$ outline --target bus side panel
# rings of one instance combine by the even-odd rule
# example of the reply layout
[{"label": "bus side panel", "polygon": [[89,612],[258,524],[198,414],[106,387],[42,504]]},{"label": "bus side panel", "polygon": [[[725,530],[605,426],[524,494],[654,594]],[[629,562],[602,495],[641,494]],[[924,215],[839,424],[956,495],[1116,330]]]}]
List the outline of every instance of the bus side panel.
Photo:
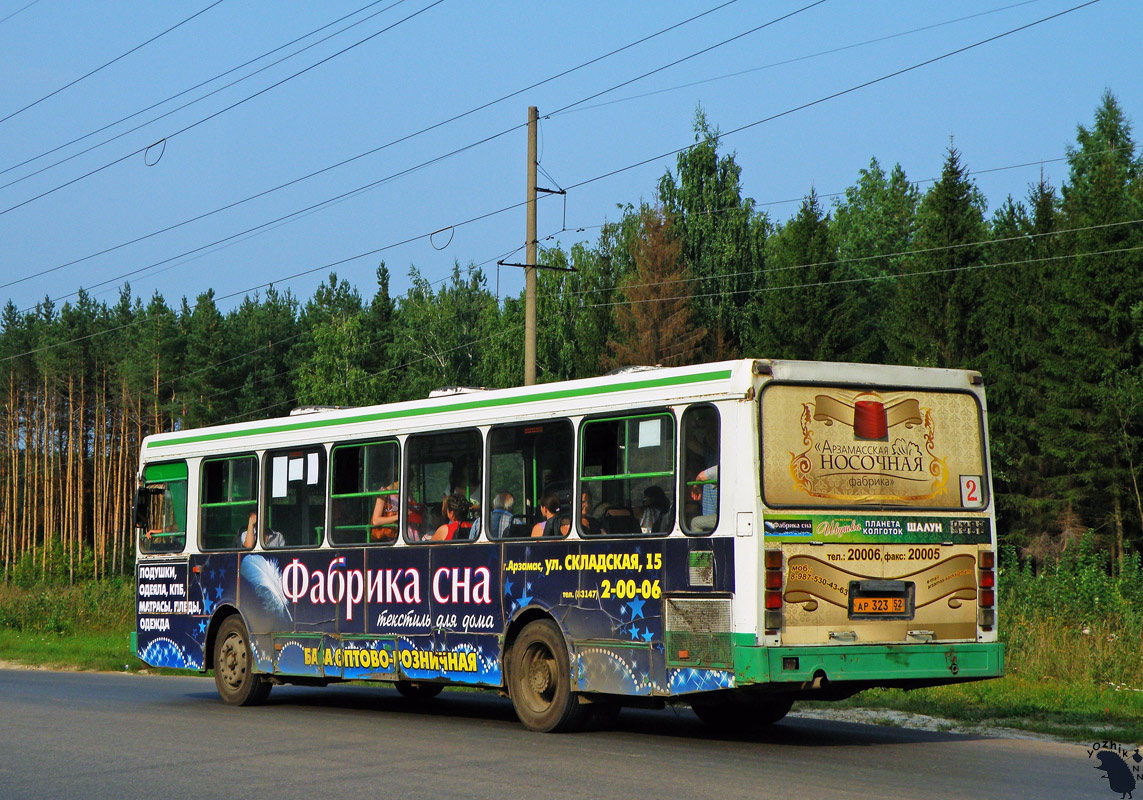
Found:
[{"label": "bus side panel", "polygon": [[[729,604],[734,582],[732,539],[658,539],[590,542],[541,541],[504,546],[504,600],[506,616],[511,619],[527,607],[548,609],[562,626],[574,656],[573,670],[578,691],[625,695],[674,694],[674,687],[695,692],[712,684],[726,685],[729,666],[714,678],[704,666],[687,664],[682,671],[668,671],[664,655],[664,602],[672,602],[671,592],[679,593],[688,600],[717,595],[724,602],[729,627]],[[730,630],[725,631],[728,652]]]},{"label": "bus side panel", "polygon": [[137,566],[136,599],[136,655],[150,666],[184,669],[202,669],[207,615],[203,612],[206,602],[198,584],[198,576],[191,572],[187,559],[142,562]]},{"label": "bus side panel", "polygon": [[499,637],[504,627],[500,601],[499,551],[496,545],[474,545],[465,547],[356,549],[245,554],[242,559],[241,609],[258,641],[272,636],[277,653],[276,672],[285,675],[392,679],[399,676],[415,680],[437,679],[470,684],[501,685]]}]

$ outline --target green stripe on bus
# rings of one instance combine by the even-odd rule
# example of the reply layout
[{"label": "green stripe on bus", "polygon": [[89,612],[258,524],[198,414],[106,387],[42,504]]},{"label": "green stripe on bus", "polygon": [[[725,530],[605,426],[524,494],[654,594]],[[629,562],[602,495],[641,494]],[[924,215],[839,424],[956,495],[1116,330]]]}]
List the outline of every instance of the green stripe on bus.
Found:
[{"label": "green stripe on bus", "polygon": [[275,424],[253,429],[237,430],[187,436],[175,439],[148,442],[147,449],[191,444],[203,442],[332,427],[480,409],[607,394],[644,389],[725,380],[729,379],[733,373],[729,370],[714,371],[670,378],[651,379],[608,386],[541,392],[523,397],[496,398],[457,403],[442,407],[414,408],[366,414],[350,417]]}]

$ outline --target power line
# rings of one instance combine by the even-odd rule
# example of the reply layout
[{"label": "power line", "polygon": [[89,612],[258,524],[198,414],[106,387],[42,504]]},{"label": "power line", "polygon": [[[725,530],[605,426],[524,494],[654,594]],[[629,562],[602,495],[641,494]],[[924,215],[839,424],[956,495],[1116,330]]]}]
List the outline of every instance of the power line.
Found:
[{"label": "power line", "polygon": [[201,125],[304,74],[402,24],[443,3],[446,0],[434,0],[429,5],[335,53],[264,88],[168,135],[152,144],[129,153],[62,184],[0,211],[0,216],[22,207],[73,184],[99,173],[132,157],[146,152],[159,143],[165,143],[175,137]]},{"label": "power line", "polygon": [[635,100],[749,74],[813,59],[930,30],[1005,11],[1022,6],[1040,2],[1043,0],[1023,0],[1023,1],[998,8],[965,16],[847,45],[751,68],[653,91],[585,106],[581,106],[558,113],[574,113]]},{"label": "power line", "polygon": [[32,6],[36,5],[41,0],[33,0],[15,11],[0,19],[0,24],[9,20]]},{"label": "power line", "polygon": [[[0,285],[1,289],[69,267],[176,229],[262,197],[348,164],[473,114],[594,64],[715,12],[738,1],[728,0],[716,6],[608,52],[493,100],[344,160],[255,194],[131,240]],[[525,126],[517,125],[475,144],[480,144]],[[369,188],[377,184],[368,184],[350,192],[323,202],[329,202]],[[428,161],[419,166],[427,166],[435,161]],[[447,155],[462,152],[463,148]],[[140,150],[127,156],[136,155]],[[303,209],[299,214],[310,209]]]},{"label": "power line", "polygon": [[[1131,247],[1055,255],[1001,262],[983,263],[887,275],[864,276],[784,286],[758,287],[722,293],[709,293],[631,301],[627,300],[614,302],[587,305],[582,308],[599,308],[619,305],[712,297],[750,293],[782,291],[794,289],[813,288],[887,280],[894,280],[992,268],[1050,262],[1082,257],[1112,255],[1143,251],[1143,244]],[[800,265],[789,269],[806,268],[813,265]]]},{"label": "power line", "polygon": [[[1088,1],[1062,11],[926,60],[836,92],[722,133],[720,135],[727,136],[747,130],[757,126],[865,88],[998,40],[1100,2],[1102,0],[1086,0]],[[692,144],[602,174],[566,187],[569,191],[657,161],[678,155],[694,148],[698,144]]]},{"label": "power line", "polygon": [[224,0],[216,0],[212,4],[156,35],[76,79],[0,119],[1,124],[29,109],[71,87],[111,65],[130,55],[208,11],[220,4]]},{"label": "power line", "polygon": [[[858,90],[944,59],[1005,37],[1096,3],[1101,0],[1089,0],[1084,3],[985,39],[863,83],[752,123],[738,127],[721,135],[731,135],[794,112]],[[403,240],[317,267],[301,271],[284,277],[217,298],[225,299],[309,274],[380,253],[432,235],[427,233],[409,237]],[[645,164],[687,151],[698,145],[694,144],[614,170],[569,186],[569,190],[577,188],[629,170]],[[461,227],[505,212],[525,205],[528,201],[522,201],[468,219],[449,227]],[[70,342],[62,342],[49,347],[23,354],[27,355],[60,346]],[[504,134],[500,133],[488,138],[484,141]],[[20,356],[14,356],[0,361],[10,360]],[[435,160],[447,157],[443,156]]]},{"label": "power line", "polygon": [[[316,34],[384,1],[374,0],[369,4],[258,56],[149,106],[74,139],[0,171],[1,175],[31,163],[147,112],[250,65]],[[396,0],[392,4],[294,52],[284,57],[174,109],[51,164],[0,186],[3,189],[74,159],[210,97],[304,52],[393,8],[407,0]]]},{"label": "power line", "polygon": [[616,90],[630,84],[726,45],[751,34],[759,31],[825,3],[828,0],[817,0],[807,5],[710,46],[699,50],[667,64],[582,99],[576,102],[562,107],[553,112],[546,114],[544,118],[549,118],[590,100]]}]

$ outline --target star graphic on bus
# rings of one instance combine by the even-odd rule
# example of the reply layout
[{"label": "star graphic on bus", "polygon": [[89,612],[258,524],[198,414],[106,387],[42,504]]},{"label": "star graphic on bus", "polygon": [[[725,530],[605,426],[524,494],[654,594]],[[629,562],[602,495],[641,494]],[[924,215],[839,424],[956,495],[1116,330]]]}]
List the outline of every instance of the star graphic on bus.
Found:
[{"label": "star graphic on bus", "polygon": [[641,618],[643,617],[643,607],[646,601],[642,599],[633,599],[628,602],[628,607],[629,607],[632,619]]}]

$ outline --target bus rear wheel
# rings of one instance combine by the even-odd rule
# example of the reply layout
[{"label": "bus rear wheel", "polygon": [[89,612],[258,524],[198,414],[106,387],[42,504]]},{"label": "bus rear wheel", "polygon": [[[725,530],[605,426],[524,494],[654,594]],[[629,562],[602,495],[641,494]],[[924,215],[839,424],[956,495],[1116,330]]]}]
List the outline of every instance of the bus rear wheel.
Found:
[{"label": "bus rear wheel", "polygon": [[254,661],[249,642],[249,634],[239,615],[232,615],[223,622],[216,637],[213,664],[216,687],[223,701],[232,705],[259,705],[265,701],[273,684],[264,676],[254,672]]},{"label": "bus rear wheel", "polygon": [[577,694],[571,690],[571,677],[568,651],[560,630],[554,622],[545,619],[531,622],[524,628],[510,651],[508,675],[509,694],[519,719],[528,729],[539,732],[563,732],[575,730],[581,726],[587,714],[588,706],[580,703]]},{"label": "bus rear wheel", "polygon": [[749,733],[758,731],[783,719],[792,707],[793,700],[789,695],[774,694],[722,700],[696,701],[692,702],[692,709],[703,722],[714,728],[730,732]]}]

